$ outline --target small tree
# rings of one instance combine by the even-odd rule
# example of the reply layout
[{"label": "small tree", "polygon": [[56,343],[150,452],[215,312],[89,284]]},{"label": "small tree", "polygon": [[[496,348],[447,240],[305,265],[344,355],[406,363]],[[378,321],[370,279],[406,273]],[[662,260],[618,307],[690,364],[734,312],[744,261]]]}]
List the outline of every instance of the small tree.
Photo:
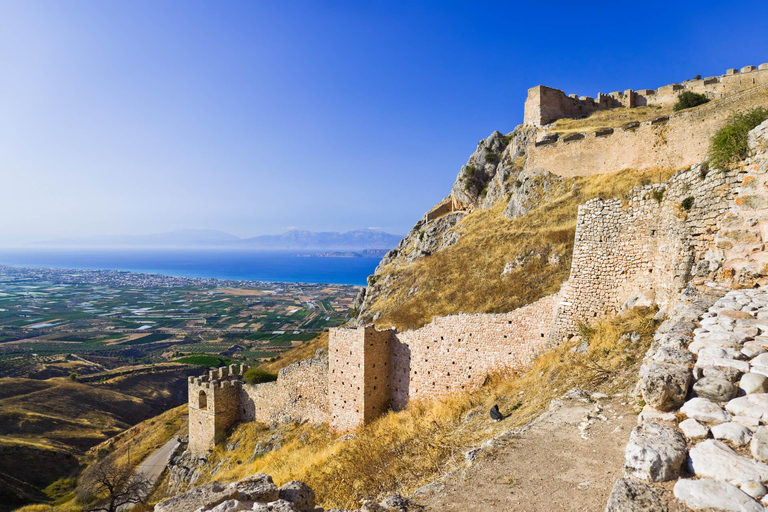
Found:
[{"label": "small tree", "polygon": [[710,100],[703,94],[696,93],[689,91],[684,91],[678,95],[676,104],[673,107],[675,111],[679,111],[685,109],[691,108],[708,102]]},{"label": "small tree", "polygon": [[712,138],[709,153],[709,160],[714,167],[721,169],[731,164],[746,159],[748,151],[748,133],[768,118],[768,107],[757,107],[743,112],[739,112],[731,115],[723,126],[715,134]]},{"label": "small tree", "polygon": [[248,384],[257,384],[261,383],[274,381],[277,379],[277,375],[260,368],[256,367],[247,370],[244,375],[244,381]]},{"label": "small tree", "polygon": [[139,473],[134,473],[133,469],[125,464],[119,464],[112,458],[108,458],[96,464],[87,469],[83,475],[78,490],[78,502],[93,504],[83,509],[93,512],[116,512],[122,506],[143,503],[151,490],[151,485],[145,476]]}]

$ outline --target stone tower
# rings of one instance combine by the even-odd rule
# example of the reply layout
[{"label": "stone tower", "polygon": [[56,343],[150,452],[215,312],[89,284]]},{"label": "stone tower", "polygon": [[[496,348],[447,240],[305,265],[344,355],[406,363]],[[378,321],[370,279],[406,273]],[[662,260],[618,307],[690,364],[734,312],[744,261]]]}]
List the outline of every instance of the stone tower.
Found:
[{"label": "stone tower", "polygon": [[200,456],[211,450],[226,434],[229,428],[240,420],[240,397],[242,381],[242,377],[248,366],[229,365],[231,366],[209,371],[209,374],[198,377],[189,377],[188,383],[189,427],[189,448],[193,454]]}]

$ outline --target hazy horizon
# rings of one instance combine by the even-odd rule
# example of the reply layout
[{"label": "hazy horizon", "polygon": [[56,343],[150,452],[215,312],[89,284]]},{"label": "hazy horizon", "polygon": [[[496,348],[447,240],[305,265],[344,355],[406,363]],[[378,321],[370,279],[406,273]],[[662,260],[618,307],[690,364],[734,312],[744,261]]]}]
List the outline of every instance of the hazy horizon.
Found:
[{"label": "hazy horizon", "polygon": [[[289,226],[312,231],[346,231],[374,225],[389,233],[406,233],[425,211],[447,195],[459,169],[479,141],[495,130],[509,132],[521,121],[527,88],[542,84],[585,95],[628,89],[653,88],[696,76],[720,75],[728,68],[768,62],[768,44],[755,21],[768,14],[768,4],[744,1],[738,9],[711,1],[697,7],[657,2],[644,5],[647,12],[664,12],[663,16],[623,15],[620,23],[610,22],[611,9],[600,3],[574,8],[573,3],[552,4],[545,14],[537,4],[499,5],[493,2],[376,4],[349,2],[195,2],[10,0],[0,3],[0,57],[5,67],[0,86],[0,165],[4,196],[0,204],[0,246],[44,239],[159,233],[181,229],[216,229],[245,238],[284,231]],[[574,27],[586,27],[574,38]]]}]

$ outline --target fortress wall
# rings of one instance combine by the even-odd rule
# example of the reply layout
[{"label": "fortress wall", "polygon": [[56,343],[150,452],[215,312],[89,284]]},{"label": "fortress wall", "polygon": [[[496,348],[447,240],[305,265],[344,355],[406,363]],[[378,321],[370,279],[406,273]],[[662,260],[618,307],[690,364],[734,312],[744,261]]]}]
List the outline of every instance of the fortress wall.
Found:
[{"label": "fortress wall", "polygon": [[[710,248],[725,216],[733,203],[743,172],[711,170],[702,178],[699,166],[677,172],[667,183],[638,187],[632,190],[626,206],[619,200],[592,199],[579,208],[570,278],[563,286],[550,342],[556,343],[577,332],[578,324],[606,314],[617,313],[629,296],[638,292],[646,292],[660,304],[668,304],[675,300],[683,286],[701,266]],[[682,210],[681,203],[686,197],[693,197],[693,205],[689,211]],[[664,194],[660,203],[657,199],[658,194]]]},{"label": "fortress wall", "polygon": [[[532,360],[545,346],[552,323],[554,308],[558,300],[557,295],[551,295],[527,306],[502,314],[461,314],[435,318],[433,322],[419,329],[396,334],[395,355],[394,360],[399,371],[394,374],[395,381],[392,386],[399,389],[393,400],[393,407],[401,408],[406,393],[409,399],[432,398],[458,391],[475,389],[481,386],[489,373],[506,369],[522,369],[528,366]],[[403,389],[407,375],[408,390]]]},{"label": "fortress wall", "polygon": [[671,116],[629,127],[603,130],[596,133],[569,135],[558,140],[552,136],[545,138],[543,143],[532,144],[528,150],[526,168],[535,172],[547,171],[562,176],[583,176],[613,172],[623,169],[671,169],[687,167],[706,159],[710,138],[734,110],[768,104],[768,85],[763,85],[696,108],[695,110],[679,112]]},{"label": "fortress wall", "polygon": [[630,90],[606,94],[598,93],[598,101],[588,97],[567,96],[562,90],[539,86],[529,89],[525,103],[524,124],[536,126],[543,126],[561,118],[574,118],[583,117],[595,111],[610,108],[624,107],[629,108],[648,105],[674,105],[680,92],[687,91],[704,94],[711,99],[721,98],[760,85],[768,84],[768,63],[757,66],[746,66],[740,70],[730,70],[723,75],[694,80],[689,80],[679,84],[672,84],[653,89],[647,89],[636,91]]},{"label": "fortress wall", "polygon": [[315,423],[329,422],[328,379],[328,358],[304,360],[290,365],[280,370],[277,381],[251,385],[244,384],[241,390],[239,415],[242,421],[256,421],[267,423],[280,420],[287,416]]}]

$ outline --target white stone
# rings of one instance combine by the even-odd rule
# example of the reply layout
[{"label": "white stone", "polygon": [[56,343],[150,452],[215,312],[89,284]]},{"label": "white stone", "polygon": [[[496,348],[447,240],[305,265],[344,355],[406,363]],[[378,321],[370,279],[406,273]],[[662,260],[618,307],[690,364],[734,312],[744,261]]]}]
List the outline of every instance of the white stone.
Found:
[{"label": "white stone", "polygon": [[757,365],[756,366],[752,366],[750,370],[750,373],[754,373],[762,375],[768,377],[768,366]]},{"label": "white stone", "polygon": [[716,424],[724,423],[730,421],[731,415],[726,412],[718,405],[708,399],[697,397],[688,401],[681,407],[680,411],[685,414],[688,418],[693,418],[703,423]]},{"label": "white stone", "polygon": [[753,498],[758,500],[767,494],[768,490],[762,483],[754,481],[743,483],[740,487],[741,490]]},{"label": "white stone", "polygon": [[747,416],[742,416],[736,415],[732,417],[731,421],[738,423],[748,428],[753,432],[760,424],[760,420],[756,418],[752,418]]},{"label": "white stone", "polygon": [[211,509],[211,512],[237,512],[247,510],[251,510],[252,503],[247,505],[237,500],[232,499],[227,501],[223,502]]},{"label": "white stone", "polygon": [[738,485],[748,481],[768,481],[768,465],[739,455],[732,449],[720,441],[714,440],[705,440],[698,444],[689,451],[689,458],[692,471],[697,477],[710,478]]},{"label": "white stone", "polygon": [[709,427],[703,425],[696,420],[691,418],[688,418],[680,423],[678,426],[688,440],[694,440],[705,439],[709,433]]},{"label": "white stone", "polygon": [[768,427],[764,426],[760,426],[755,431],[750,444],[750,451],[753,457],[764,462],[768,461]]},{"label": "white stone", "polygon": [[718,367],[733,368],[743,373],[746,373],[750,371],[750,366],[749,362],[726,358],[699,358],[696,365],[698,367],[704,367],[709,366]]},{"label": "white stone", "polygon": [[649,421],[653,422],[656,421],[668,422],[672,423],[676,421],[677,417],[674,412],[665,412],[657,410],[647,403],[641,412],[638,416],[637,425]]},{"label": "white stone", "polygon": [[686,442],[681,433],[675,428],[651,422],[646,422],[634,428],[631,434],[625,452],[624,474],[628,477],[633,477],[647,481],[667,481],[677,477],[686,458]]},{"label": "white stone", "polygon": [[714,426],[711,429],[713,436],[716,439],[728,441],[735,446],[742,446],[748,444],[752,436],[752,431],[744,426],[732,421]]},{"label": "white stone", "polygon": [[738,397],[730,401],[726,405],[726,410],[733,415],[744,416],[760,419],[764,414],[768,412],[768,393],[754,393],[742,397]]},{"label": "white stone", "polygon": [[764,393],[768,392],[768,378],[764,375],[750,372],[743,375],[739,382],[739,386],[746,394]]},{"label": "white stone", "polygon": [[768,353],[762,353],[753,358],[750,362],[750,365],[755,366],[768,366]]},{"label": "white stone", "polygon": [[752,358],[758,355],[768,352],[764,347],[759,344],[752,342],[746,342],[742,348],[741,353],[747,357]]},{"label": "white stone", "polygon": [[715,510],[729,512],[763,512],[763,507],[747,494],[736,487],[727,483],[707,479],[695,480],[686,479],[677,481],[673,491],[675,497],[686,504],[690,508],[694,510]]}]

